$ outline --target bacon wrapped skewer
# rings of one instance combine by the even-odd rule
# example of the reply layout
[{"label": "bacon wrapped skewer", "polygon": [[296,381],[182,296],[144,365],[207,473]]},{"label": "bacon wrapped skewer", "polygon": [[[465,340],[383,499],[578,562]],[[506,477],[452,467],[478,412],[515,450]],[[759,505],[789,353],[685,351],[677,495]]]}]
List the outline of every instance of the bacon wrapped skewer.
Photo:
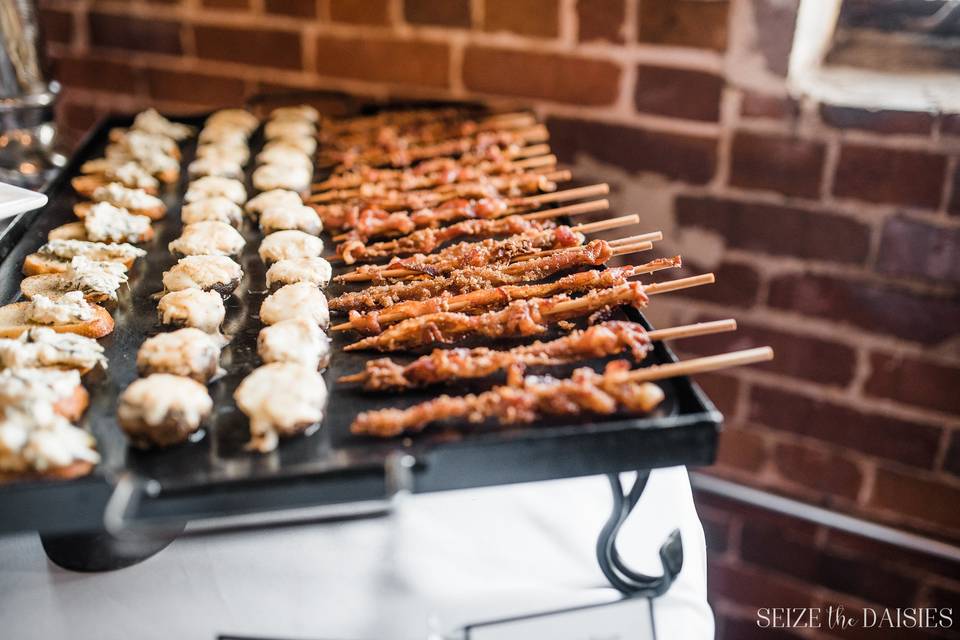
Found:
[{"label": "bacon wrapped skewer", "polygon": [[421,430],[433,423],[459,418],[476,424],[493,419],[501,424],[529,423],[550,416],[577,416],[585,413],[607,415],[622,411],[632,413],[648,413],[662,402],[665,393],[654,383],[632,381],[628,375],[631,363],[621,360],[609,363],[602,375],[587,367],[575,369],[571,378],[559,379],[547,376],[512,376],[507,385],[495,387],[489,391],[457,397],[445,395],[406,409],[385,409],[360,413],[351,425],[351,433],[384,437],[390,437]]}]

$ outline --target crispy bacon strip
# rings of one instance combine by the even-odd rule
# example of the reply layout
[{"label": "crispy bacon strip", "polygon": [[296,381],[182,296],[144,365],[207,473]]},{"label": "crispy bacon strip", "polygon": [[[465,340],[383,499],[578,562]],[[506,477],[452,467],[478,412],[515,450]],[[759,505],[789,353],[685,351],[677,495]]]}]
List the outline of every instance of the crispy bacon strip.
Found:
[{"label": "crispy bacon strip", "polygon": [[640,324],[626,321],[607,321],[547,342],[540,341],[506,350],[494,350],[483,347],[473,348],[434,349],[429,355],[425,355],[404,366],[389,358],[367,360],[365,371],[353,376],[345,376],[348,381],[362,381],[364,389],[375,391],[417,388],[467,379],[484,378],[500,371],[520,369],[529,366],[552,366],[615,355],[628,351],[638,363],[645,358],[651,346],[651,342],[645,329]]},{"label": "crispy bacon strip", "polygon": [[[564,270],[582,266],[597,266],[609,260],[614,251],[605,240],[595,240],[583,246],[501,268],[492,260],[482,266],[452,269],[442,277],[434,277],[371,287],[332,298],[328,302],[330,309],[340,311],[374,309],[392,305],[405,300],[423,300],[444,294],[461,293],[516,283],[533,282]],[[509,253],[501,258],[500,265],[509,263]],[[520,250],[528,249],[521,245]]]},{"label": "crispy bacon strip", "polygon": [[377,148],[361,149],[352,149],[345,151],[332,151],[323,158],[346,168],[361,165],[404,167],[421,160],[442,156],[447,156],[481,152],[491,148],[496,148],[502,151],[514,150],[529,143],[546,140],[542,126],[525,130],[480,132],[476,134],[445,140],[435,143],[417,144],[404,148],[385,150]]},{"label": "crispy bacon strip", "polygon": [[480,132],[504,129],[514,129],[535,124],[535,117],[528,113],[483,118],[391,124],[384,124],[359,131],[342,132],[338,135],[328,135],[324,137],[325,146],[343,150],[359,146],[370,147],[378,147],[385,150],[392,150],[415,144],[435,143],[451,139],[475,135]]},{"label": "crispy bacon strip", "polygon": [[[449,344],[467,336],[490,338],[516,337],[540,335],[547,331],[549,324],[602,311],[626,304],[639,308],[645,307],[649,300],[640,282],[630,282],[620,286],[594,291],[574,301],[567,295],[514,301],[502,309],[477,315],[449,312],[439,312],[405,320],[387,328],[377,335],[367,337],[345,347],[345,350],[360,350],[399,351],[439,344]],[[368,327],[372,332],[376,327]]]},{"label": "crispy bacon strip", "polygon": [[350,172],[332,176],[316,186],[325,195],[331,192],[352,192],[368,184],[376,184],[385,188],[408,190],[439,188],[460,184],[489,180],[503,181],[526,175],[539,175],[544,169],[533,170],[518,166],[512,160],[485,161],[475,165],[463,165],[451,157],[423,163],[410,169],[379,169],[364,167]]},{"label": "crispy bacon strip", "polygon": [[[567,226],[551,228],[554,224],[548,221],[525,229],[520,225],[515,226],[516,233],[500,239],[489,237],[483,240],[461,242],[451,245],[436,253],[416,253],[403,258],[397,257],[384,265],[362,265],[353,272],[336,277],[338,282],[376,281],[383,282],[389,279],[405,279],[412,275],[406,272],[415,271],[432,275],[441,275],[460,268],[488,266],[545,249],[557,249],[580,246],[586,237]],[[429,251],[445,235],[455,235],[450,233],[423,239],[420,247]],[[412,248],[412,243],[406,243],[407,247]]]},{"label": "crispy bacon strip", "polygon": [[326,229],[351,229],[348,241],[365,242],[371,238],[391,234],[404,234],[420,228],[437,227],[447,223],[470,219],[491,219],[501,217],[514,206],[525,206],[522,199],[496,196],[470,200],[462,198],[447,200],[435,208],[413,206],[411,211],[388,211],[380,207],[348,204],[312,205],[322,220]]},{"label": "crispy bacon strip", "polygon": [[381,182],[367,183],[355,189],[334,190],[323,193],[310,199],[315,203],[346,202],[378,207],[390,211],[406,209],[412,207],[435,206],[454,198],[477,198],[502,196],[517,197],[555,191],[558,184],[542,173],[528,173],[507,177],[482,177],[470,182],[459,182],[441,185],[433,188],[414,187],[407,185],[395,185]]},{"label": "crispy bacon strip", "polygon": [[647,382],[633,382],[623,374],[630,368],[628,360],[610,362],[602,375],[587,367],[576,369],[570,378],[558,379],[547,376],[528,376],[520,380],[512,379],[507,385],[495,387],[485,393],[453,397],[447,395],[404,409],[386,409],[364,412],[358,415],[351,426],[351,433],[381,437],[391,437],[410,432],[417,432],[436,422],[459,419],[472,423],[480,423],[492,419],[501,424],[529,423],[548,416],[577,416],[585,413],[607,415],[621,411],[633,413],[648,413],[661,403],[665,395],[657,385]]}]

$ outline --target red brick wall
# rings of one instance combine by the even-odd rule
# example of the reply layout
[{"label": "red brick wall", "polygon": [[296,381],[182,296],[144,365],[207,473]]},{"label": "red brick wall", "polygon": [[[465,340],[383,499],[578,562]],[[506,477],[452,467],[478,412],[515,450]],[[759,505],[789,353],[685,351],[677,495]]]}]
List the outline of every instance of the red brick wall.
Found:
[{"label": "red brick wall", "polygon": [[[83,130],[98,113],[153,104],[174,111],[238,102],[254,92],[280,87],[334,88],[367,94],[503,99],[534,105],[550,123],[555,148],[584,175],[610,180],[618,210],[643,214],[644,230],[662,229],[669,239],[663,250],[682,252],[691,269],[716,271],[718,285],[657,300],[650,313],[659,324],[732,316],[741,320],[741,331],[679,344],[689,355],[770,343],[778,352],[774,363],[700,379],[729,418],[719,462],[713,472],[833,508],[950,539],[960,539],[960,170],[960,115],[869,111],[788,98],[785,77],[797,0],[252,0],[43,0],[43,18],[60,78],[67,87],[60,118],[68,129]],[[732,566],[733,557],[723,550],[717,556]]]}]

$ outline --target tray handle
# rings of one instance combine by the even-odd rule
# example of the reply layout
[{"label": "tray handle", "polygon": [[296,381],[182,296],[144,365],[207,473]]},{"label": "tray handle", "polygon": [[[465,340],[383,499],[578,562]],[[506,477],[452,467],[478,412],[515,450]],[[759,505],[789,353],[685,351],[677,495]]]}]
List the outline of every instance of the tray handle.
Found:
[{"label": "tray handle", "polygon": [[[115,487],[105,506],[103,518],[104,529],[111,535],[120,539],[130,538],[165,537],[182,530],[182,535],[194,535],[236,529],[252,528],[309,521],[330,520],[376,516],[391,513],[396,498],[413,492],[415,458],[407,452],[393,452],[386,457],[384,464],[386,490],[384,497],[358,501],[306,506],[244,513],[237,513],[197,518],[169,518],[155,519],[145,522],[137,516],[139,507],[143,502],[161,497],[162,486],[157,480],[140,476],[130,472],[123,472],[116,476]],[[190,526],[183,530],[185,523]]]}]

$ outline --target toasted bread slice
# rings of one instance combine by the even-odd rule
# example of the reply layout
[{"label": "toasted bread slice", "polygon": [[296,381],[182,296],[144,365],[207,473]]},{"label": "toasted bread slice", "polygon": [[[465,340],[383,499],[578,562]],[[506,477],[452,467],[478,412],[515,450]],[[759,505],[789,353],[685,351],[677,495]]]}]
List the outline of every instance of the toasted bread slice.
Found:
[{"label": "toasted bread slice", "polygon": [[71,422],[77,422],[82,416],[89,405],[89,393],[82,385],[78,385],[71,396],[60,400],[53,405],[54,410],[59,414]]},{"label": "toasted bread slice", "polygon": [[78,461],[66,466],[48,469],[42,472],[38,471],[22,472],[0,471],[0,484],[25,481],[54,480],[69,480],[79,478],[90,474],[96,466],[93,463],[85,461]]},{"label": "toasted bread slice", "polygon": [[[21,291],[25,298],[31,299],[40,294],[52,299],[57,299],[65,293],[77,289],[65,278],[59,274],[43,274],[26,277],[21,282]],[[88,303],[112,305],[116,300],[108,294],[95,292],[84,292],[84,297]]]},{"label": "toasted bread slice", "polygon": [[[29,276],[44,274],[51,274],[62,273],[67,270],[70,264],[70,260],[59,259],[54,257],[46,256],[36,253],[28,255],[24,260],[23,267],[23,274]],[[132,267],[136,259],[133,257],[123,260],[111,260],[123,265],[128,270]],[[94,254],[89,256],[93,260],[100,259]]]},{"label": "toasted bread slice", "polygon": [[72,333],[91,338],[99,338],[107,335],[114,330],[114,321],[110,314],[105,308],[94,305],[94,317],[88,321],[58,325],[43,325],[27,321],[26,312],[30,304],[28,301],[10,304],[0,307],[0,337],[7,338],[16,337],[33,327],[46,326],[59,333]]},{"label": "toasted bread slice", "polygon": [[[93,192],[98,188],[116,180],[110,180],[103,174],[87,174],[74,177],[71,181],[71,185],[77,193],[85,197],[92,197]],[[159,194],[159,189],[154,186],[146,186],[141,188],[149,194],[155,196]]]},{"label": "toasted bread slice", "polygon": [[[48,235],[48,240],[63,239],[67,239],[88,240],[86,230],[82,221],[64,224],[51,230]],[[142,237],[131,243],[138,244],[150,241],[154,236],[154,232],[152,228],[148,228]]]},{"label": "toasted bread slice", "polygon": [[[166,215],[167,211],[165,206],[157,206],[157,207],[146,209],[127,209],[131,214],[147,216],[153,220],[157,220],[161,219]],[[85,218],[95,203],[91,201],[83,201],[75,204],[73,210],[76,216],[81,219]]]}]

